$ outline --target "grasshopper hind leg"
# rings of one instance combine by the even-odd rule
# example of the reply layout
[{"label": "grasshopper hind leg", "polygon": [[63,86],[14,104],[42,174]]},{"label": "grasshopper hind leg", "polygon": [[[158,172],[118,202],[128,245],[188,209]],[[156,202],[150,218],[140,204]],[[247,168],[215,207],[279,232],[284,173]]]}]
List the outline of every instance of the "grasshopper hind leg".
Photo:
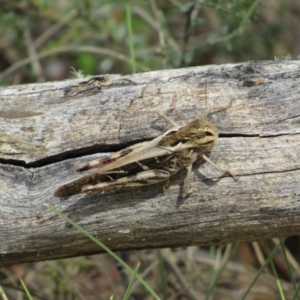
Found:
[{"label": "grasshopper hind leg", "polygon": [[97,193],[112,193],[121,189],[132,188],[155,184],[168,180],[170,176],[170,173],[166,171],[157,169],[158,170],[148,170],[140,172],[134,175],[128,176],[123,177],[113,181],[103,182],[93,185],[89,184],[83,185],[81,189],[82,193],[88,193],[86,194]]},{"label": "grasshopper hind leg", "polygon": [[219,167],[211,161],[208,157],[203,154],[201,154],[200,157],[202,158],[211,165],[217,170],[224,173],[224,174],[228,174],[229,176],[233,177],[233,178],[236,182],[238,179],[238,177],[229,170],[225,169],[223,169]]}]

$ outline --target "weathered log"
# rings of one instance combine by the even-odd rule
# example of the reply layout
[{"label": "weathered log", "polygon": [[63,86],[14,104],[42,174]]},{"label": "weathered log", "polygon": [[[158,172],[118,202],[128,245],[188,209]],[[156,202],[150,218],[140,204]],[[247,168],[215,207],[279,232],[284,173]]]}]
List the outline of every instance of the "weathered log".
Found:
[{"label": "weathered log", "polygon": [[[300,61],[295,61],[232,64],[159,71],[123,76],[117,75],[97,76],[72,80],[6,87],[0,89],[0,265],[60,258],[101,252],[101,249],[42,205],[48,203],[54,206],[98,238],[113,250],[179,246],[223,244],[299,234],[300,227]],[[59,186],[82,176],[74,171],[73,165],[78,162],[91,160],[140,141],[149,140],[172,127],[153,110],[166,111],[171,119],[182,125],[201,115],[205,109],[204,92],[206,82],[209,106],[225,105],[233,98],[232,106],[228,110],[211,112],[209,118],[220,130],[220,139],[210,154],[210,159],[222,168],[228,168],[240,178],[236,183],[229,177],[225,177],[206,163],[195,165],[191,186],[195,192],[185,198],[182,193],[184,171],[172,177],[169,188],[164,193],[160,184],[132,190],[125,190],[110,194],[78,195],[66,198],[54,198],[53,193]]]}]

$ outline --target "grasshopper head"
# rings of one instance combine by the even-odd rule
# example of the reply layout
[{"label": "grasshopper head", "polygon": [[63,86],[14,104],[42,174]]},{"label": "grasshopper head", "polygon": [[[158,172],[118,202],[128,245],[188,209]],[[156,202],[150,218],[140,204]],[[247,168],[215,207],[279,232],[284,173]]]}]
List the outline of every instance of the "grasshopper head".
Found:
[{"label": "grasshopper head", "polygon": [[160,140],[159,146],[163,147],[168,148],[172,151],[182,151],[187,149],[191,149],[195,148],[201,151],[209,150],[214,144],[218,138],[218,132],[216,127],[211,123],[205,119],[195,119],[187,125],[179,128],[177,132],[171,133]]},{"label": "grasshopper head", "polygon": [[195,120],[191,122],[188,126],[189,127],[190,139],[193,144],[197,147],[207,150],[209,149],[214,145],[218,138],[218,131],[215,125],[214,125],[210,122],[204,119],[195,119]]}]

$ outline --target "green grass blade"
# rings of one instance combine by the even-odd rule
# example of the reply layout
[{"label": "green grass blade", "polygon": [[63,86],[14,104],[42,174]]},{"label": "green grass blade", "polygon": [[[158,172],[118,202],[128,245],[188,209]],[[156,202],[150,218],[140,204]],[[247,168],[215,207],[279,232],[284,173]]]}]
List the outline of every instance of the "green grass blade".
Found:
[{"label": "green grass blade", "polygon": [[160,249],[157,249],[157,256],[159,264],[159,265],[160,283],[162,291],[163,297],[162,299],[167,299],[167,287],[165,271],[164,266],[164,260]]},{"label": "green grass blade", "polygon": [[33,298],[32,298],[30,293],[22,279],[20,279],[20,281],[25,292],[29,300],[33,300]]},{"label": "green grass blade", "polygon": [[8,300],[8,299],[0,283],[0,299],[4,300]]},{"label": "green grass blade", "polygon": [[[291,266],[288,259],[285,248],[284,241],[282,238],[279,238],[279,242],[280,242],[281,249],[285,262],[286,263],[289,276],[295,291],[297,290],[297,288],[294,276],[293,277]],[[294,297],[299,300],[299,297],[297,292]],[[299,286],[298,287],[299,289]]]},{"label": "green grass blade", "polygon": [[231,258],[235,253],[239,246],[239,244],[237,243],[235,244],[234,244],[230,252],[230,253],[227,258],[223,265],[220,269],[214,280],[211,284],[206,295],[206,299],[209,299],[212,293],[220,278],[222,274],[225,269],[227,264]]},{"label": "green grass blade", "polygon": [[[87,231],[70,219],[52,206],[48,204],[45,204],[49,209],[75,228],[81,232],[89,238],[95,243],[109,254],[117,261],[128,271],[132,274],[134,274],[134,270],[128,266],[125,262],[106,246]],[[139,281],[148,291],[155,299],[160,300],[160,298],[146,282],[138,275],[136,275],[136,277]]]},{"label": "green grass blade", "polygon": [[132,27],[132,23],[130,5],[130,0],[126,0],[126,17],[128,33],[129,41],[130,53],[131,59],[131,63],[132,73],[135,73],[136,71],[136,66],[135,55],[133,38]]},{"label": "green grass blade", "polygon": [[242,300],[246,299],[246,298],[249,293],[251,289],[254,285],[263,271],[269,263],[269,262],[272,258],[275,253],[279,250],[280,246],[279,244],[272,250],[271,254],[269,254],[267,259],[264,264],[257,273],[255,277],[245,292],[241,299]]},{"label": "green grass blade", "polygon": [[133,284],[135,280],[141,264],[139,262],[137,266],[135,269],[130,282],[126,291],[124,298],[124,300],[128,300],[130,296]]},{"label": "green grass blade", "polygon": [[[281,299],[285,300],[285,298],[282,287],[281,283],[279,278],[274,264],[273,261],[272,257],[270,257],[270,260],[269,260],[272,271],[275,278],[276,278],[276,282],[278,287],[281,298]],[[263,241],[263,245],[264,249],[268,256],[268,257],[270,256],[270,252],[267,245],[265,241]]]}]

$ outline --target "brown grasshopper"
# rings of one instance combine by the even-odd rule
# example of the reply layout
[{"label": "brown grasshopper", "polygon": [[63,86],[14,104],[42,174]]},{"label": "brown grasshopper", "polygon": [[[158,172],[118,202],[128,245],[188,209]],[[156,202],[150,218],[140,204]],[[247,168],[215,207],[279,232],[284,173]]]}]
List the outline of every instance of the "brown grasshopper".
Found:
[{"label": "brown grasshopper", "polygon": [[[59,197],[69,196],[80,193],[111,193],[123,188],[129,188],[155,184],[161,182],[165,182],[164,189],[168,184],[169,178],[184,168],[188,169],[184,184],[183,191],[187,194],[191,192],[189,188],[191,172],[193,163],[200,157],[209,163],[218,170],[227,173],[236,180],[236,176],[228,170],[223,170],[217,166],[205,156],[204,152],[210,150],[218,138],[218,132],[216,127],[206,119],[211,110],[206,110],[203,117],[192,121],[188,125],[180,127],[161,112],[157,112],[167,120],[174,125],[174,127],[150,141],[135,144],[109,156],[85,163],[75,167],[76,171],[80,172],[96,168],[100,169],[96,172],[88,175],[60,187],[55,191],[54,196]],[[227,109],[232,105],[232,101],[225,107],[218,107],[217,109]],[[205,84],[205,102],[206,100],[206,86]]]}]

